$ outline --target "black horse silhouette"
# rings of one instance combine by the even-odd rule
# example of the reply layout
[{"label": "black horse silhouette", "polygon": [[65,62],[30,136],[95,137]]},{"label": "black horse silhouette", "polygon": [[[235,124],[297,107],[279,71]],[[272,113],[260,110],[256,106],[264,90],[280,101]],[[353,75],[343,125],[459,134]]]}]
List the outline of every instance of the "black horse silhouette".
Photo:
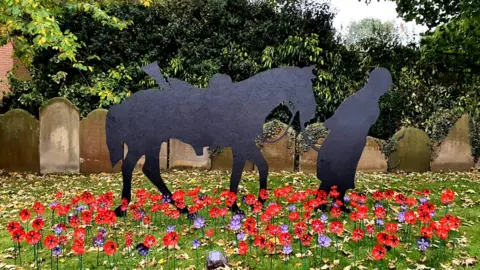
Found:
[{"label": "black horse silhouette", "polygon": [[[329,191],[333,186],[337,186],[337,190],[340,194],[338,199],[343,200],[346,190],[355,187],[355,173],[365,145],[369,130],[379,117],[380,112],[378,104],[380,97],[385,94],[392,85],[392,80],[390,72],[384,68],[376,68],[370,74],[366,86],[348,98],[338,107],[333,116],[325,121],[324,125],[331,131],[320,147],[311,146],[318,151],[317,168],[317,178],[321,180],[321,184],[319,190]],[[344,206],[342,209],[348,211]]]},{"label": "black horse silhouette", "polygon": [[[112,167],[124,157],[123,144],[128,145],[128,152],[122,164],[123,187],[122,195],[127,201],[131,201],[131,184],[132,172],[138,160],[145,154],[144,173],[163,195],[171,195],[160,174],[159,157],[161,144],[173,138],[189,144],[194,148],[197,155],[201,155],[204,147],[232,147],[233,163],[230,182],[230,191],[237,193],[245,161],[251,159],[259,169],[260,189],[267,189],[268,165],[255,142],[256,137],[263,134],[263,125],[267,116],[278,106],[283,103],[288,106],[293,118],[298,111],[302,130],[306,123],[315,117],[316,104],[312,88],[313,66],[303,68],[293,67],[284,67],[267,70],[238,83],[233,83],[228,75],[218,74],[212,77],[209,89],[198,89],[183,81],[175,79],[164,80],[157,63],[154,63],[143,68],[145,72],[154,78],[163,91],[155,89],[144,90],[136,93],[121,103],[112,107],[107,113],[106,128],[107,141]],[[120,208],[116,208],[117,215],[123,215]],[[239,209],[235,203],[233,210]]]}]

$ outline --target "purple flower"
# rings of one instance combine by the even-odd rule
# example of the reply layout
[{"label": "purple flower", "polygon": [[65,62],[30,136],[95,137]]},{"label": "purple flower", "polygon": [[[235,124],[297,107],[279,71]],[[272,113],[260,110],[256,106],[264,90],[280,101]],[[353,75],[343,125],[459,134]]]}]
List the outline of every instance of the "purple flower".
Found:
[{"label": "purple flower", "polygon": [[61,234],[63,230],[61,226],[58,224],[56,227],[55,225],[54,232],[56,235],[60,235]]},{"label": "purple flower", "polygon": [[384,225],[384,223],[383,219],[378,218],[377,220],[376,218],[376,225],[380,227]]},{"label": "purple flower", "polygon": [[96,247],[103,247],[104,245],[104,240],[105,240],[103,236],[99,234],[100,235],[95,236],[93,239],[93,246]]},{"label": "purple flower", "polygon": [[242,221],[243,217],[242,215],[238,214],[237,214],[233,216],[232,219],[233,220],[240,222]]},{"label": "purple flower", "polygon": [[406,205],[402,204],[400,207],[401,209],[405,211],[406,209],[407,211],[407,209]]},{"label": "purple flower", "polygon": [[339,207],[337,203],[336,202],[332,202],[332,207]]},{"label": "purple flower", "polygon": [[229,225],[230,229],[234,230],[235,231],[239,230],[241,228],[241,224],[240,221],[233,219],[232,219]]},{"label": "purple flower", "polygon": [[280,226],[281,232],[284,233],[288,233],[288,228],[289,230],[288,225],[284,224],[283,224],[281,225]]},{"label": "purple flower", "polygon": [[199,239],[194,239],[192,244],[194,249],[198,249],[196,248],[200,247],[201,243]]},{"label": "purple flower", "polygon": [[62,253],[62,249],[58,246],[56,248],[55,246],[52,250],[53,255],[58,256]]},{"label": "purple flower", "polygon": [[350,201],[350,197],[347,195],[345,195],[344,198],[344,202],[349,202]]},{"label": "purple flower", "polygon": [[380,202],[375,202],[374,207],[376,209],[380,207],[384,208],[383,207],[383,204]]},{"label": "purple flower", "polygon": [[241,232],[237,234],[237,240],[239,241],[243,241],[245,237],[245,234],[242,232]]},{"label": "purple flower", "polygon": [[100,227],[98,230],[98,232],[102,234],[103,235],[105,235],[107,232],[105,228]]},{"label": "purple flower", "polygon": [[425,251],[429,248],[430,244],[429,240],[427,238],[423,237],[421,237],[417,242],[418,247],[420,251],[424,252]]},{"label": "purple flower", "polygon": [[171,195],[167,194],[168,195],[163,195],[162,202],[165,203],[170,203],[171,201]]},{"label": "purple flower", "polygon": [[435,216],[435,211],[431,211],[433,212],[430,212],[430,216],[433,217]]},{"label": "purple flower", "polygon": [[196,219],[197,215],[196,213],[191,213],[190,215],[190,212],[187,216],[187,217],[189,220],[193,220]]},{"label": "purple flower", "polygon": [[283,253],[287,255],[291,253],[292,251],[292,247],[289,245],[285,246],[283,248]]},{"label": "purple flower", "polygon": [[325,248],[329,247],[331,243],[331,239],[327,236],[323,235],[320,235],[318,238],[318,242],[321,247]]},{"label": "purple flower", "polygon": [[328,221],[328,216],[326,214],[322,214],[320,217],[320,220],[325,223]]},{"label": "purple flower", "polygon": [[292,212],[296,210],[296,206],[294,205],[289,205],[288,207],[288,211]]},{"label": "purple flower", "polygon": [[405,212],[400,212],[397,216],[399,222],[401,223],[405,222]]},{"label": "purple flower", "polygon": [[420,204],[423,204],[428,201],[428,198],[424,197],[423,197],[419,199]]},{"label": "purple flower", "polygon": [[54,207],[58,205],[58,202],[55,201],[51,203],[50,202],[49,207]]},{"label": "purple flower", "polygon": [[86,206],[85,205],[81,205],[77,207],[76,210],[77,212],[81,212],[85,210],[86,208]]},{"label": "purple flower", "polygon": [[198,217],[194,220],[194,227],[197,229],[203,228],[205,225],[205,221],[203,217],[200,216]]},{"label": "purple flower", "polygon": [[149,252],[149,248],[148,248],[142,243],[141,243],[137,245],[136,248],[140,256],[147,256]]},{"label": "purple flower", "polygon": [[167,228],[167,232],[171,232],[175,231],[175,226],[173,225],[168,225]]}]

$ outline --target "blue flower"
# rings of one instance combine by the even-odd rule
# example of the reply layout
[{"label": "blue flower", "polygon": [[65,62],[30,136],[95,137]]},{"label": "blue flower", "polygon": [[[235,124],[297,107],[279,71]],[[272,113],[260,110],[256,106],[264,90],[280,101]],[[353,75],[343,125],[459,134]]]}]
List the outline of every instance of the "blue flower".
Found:
[{"label": "blue flower", "polygon": [[233,219],[232,219],[229,225],[230,229],[234,230],[235,231],[239,230],[241,228],[241,224],[240,221]]},{"label": "blue flower", "polygon": [[105,238],[100,235],[98,235],[93,238],[93,246],[96,247],[102,247],[104,246],[104,242]]},{"label": "blue flower", "polygon": [[61,234],[63,230],[61,226],[59,225],[57,225],[56,227],[55,225],[54,232],[56,235],[60,235]]},{"label": "blue flower", "polygon": [[296,206],[294,205],[289,205],[288,207],[288,211],[292,212],[296,210]]},{"label": "blue flower", "polygon": [[331,243],[331,239],[328,236],[322,235],[321,234],[318,238],[318,242],[320,246],[324,248],[329,247]]},{"label": "blue flower", "polygon": [[194,227],[198,229],[203,228],[205,225],[205,221],[203,217],[200,216],[198,217],[194,220]]},{"label": "blue flower", "polygon": [[344,202],[349,202],[350,201],[350,197],[347,195],[345,195],[344,198]]},{"label": "blue flower", "polygon": [[58,246],[56,248],[55,246],[52,250],[53,255],[58,256],[62,253],[62,249]]},{"label": "blue flower", "polygon": [[291,253],[292,251],[292,247],[289,245],[285,246],[283,248],[283,253],[287,255]]},{"label": "blue flower", "polygon": [[417,242],[418,247],[420,251],[424,252],[425,251],[429,248],[430,244],[429,240],[427,238],[423,237],[421,237]]},{"label": "blue flower", "polygon": [[400,212],[397,216],[397,217],[400,223],[401,221],[401,223],[405,222],[405,212]]},{"label": "blue flower", "polygon": [[200,247],[201,243],[199,239],[194,239],[192,243],[193,247],[193,248],[198,249],[196,248]]},{"label": "blue flower", "polygon": [[171,232],[175,231],[175,226],[173,225],[168,225],[167,228],[167,232]]},{"label": "blue flower", "polygon": [[281,232],[284,233],[288,233],[289,227],[288,229],[288,225],[284,224],[283,224],[281,225],[280,226]]},{"label": "blue flower", "polygon": [[328,221],[328,216],[326,214],[322,214],[320,217],[320,220],[325,223],[326,222]]},{"label": "blue flower", "polygon": [[384,223],[383,219],[379,219],[381,218],[377,219],[376,220],[376,225],[380,227],[384,225]]},{"label": "blue flower", "polygon": [[241,232],[237,234],[237,240],[239,241],[243,241],[245,237],[245,234],[242,232]]},{"label": "blue flower", "polygon": [[142,243],[141,243],[137,245],[136,248],[140,256],[147,256],[149,252],[149,248],[148,248]]}]

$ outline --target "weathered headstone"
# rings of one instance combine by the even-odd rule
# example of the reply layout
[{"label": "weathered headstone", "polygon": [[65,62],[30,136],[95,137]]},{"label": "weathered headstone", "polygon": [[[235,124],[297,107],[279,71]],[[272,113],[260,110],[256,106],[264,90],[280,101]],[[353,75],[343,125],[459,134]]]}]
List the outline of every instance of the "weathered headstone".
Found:
[{"label": "weathered headstone", "polygon": [[80,152],[79,133],[80,117],[78,109],[71,102],[64,98],[55,98],[48,101],[47,105],[40,107],[40,170],[42,174],[49,173],[78,173],[80,168],[80,160],[79,156]]},{"label": "weathered headstone", "polygon": [[20,109],[9,110],[6,114],[0,116],[0,169],[11,172],[31,172],[38,173],[40,170],[39,145],[39,125],[37,120],[32,115],[25,111]]},{"label": "weathered headstone", "polygon": [[[379,139],[368,136],[367,141],[358,165],[357,167],[357,171],[370,172],[387,172],[387,162],[384,154],[382,153]],[[299,170],[303,172],[312,173],[316,173],[317,165],[317,160],[318,154],[314,149],[310,149],[306,152],[302,151],[300,152],[299,161]],[[318,140],[316,145],[321,147],[324,137]]]},{"label": "weathered headstone", "polygon": [[[316,173],[317,167],[317,160],[318,154],[315,150],[310,148],[306,151],[301,147],[299,150],[299,170],[303,172],[310,173]],[[324,138],[321,138],[317,141],[316,145],[321,147],[322,141],[323,143]]]},{"label": "weathered headstone", "polygon": [[[295,149],[295,131],[290,128],[285,136],[278,141],[271,143],[264,143],[261,147],[261,151],[264,157],[267,162],[269,167],[269,171],[294,171]],[[265,128],[267,131],[267,139],[271,141],[276,139],[283,134],[285,130],[288,126],[280,122],[276,121],[274,122],[270,122],[265,124]]]},{"label": "weathered headstone", "polygon": [[403,128],[394,135],[391,139],[391,143],[392,147],[390,155],[388,157],[388,170],[394,172],[398,171],[411,172],[425,172],[430,170],[431,148],[431,142],[427,134],[420,129],[408,127],[410,128]]},{"label": "weathered headstone", "polygon": [[471,143],[469,133],[469,115],[463,115],[450,130],[446,138],[436,147],[431,164],[431,168],[433,172],[444,171],[469,171],[474,165]]},{"label": "weathered headstone", "polygon": [[212,270],[224,267],[228,267],[229,263],[227,258],[222,252],[215,250],[211,251],[210,251],[207,257],[206,262],[206,269],[211,270]]},{"label": "weathered headstone", "polygon": [[208,151],[208,147],[203,147],[203,156],[197,156],[192,146],[181,141],[175,139],[171,139],[170,142],[169,165],[169,168],[203,168],[210,169],[211,165],[211,161],[209,157]]},{"label": "weathered headstone", "polygon": [[[227,170],[231,171],[233,162],[233,156],[232,149],[229,147],[225,147],[227,148],[223,148],[221,152],[213,156],[211,163],[211,169],[214,170]],[[247,160],[244,167],[244,171],[251,171],[254,169],[254,165],[251,161]]]},{"label": "weathered headstone", "polygon": [[367,141],[358,165],[357,167],[357,171],[370,172],[387,172],[387,162],[386,158],[384,154],[381,150],[382,146],[382,141],[378,139],[368,136]]},{"label": "weathered headstone", "polygon": [[108,149],[106,143],[105,136],[105,126],[106,116],[108,111],[104,109],[98,109],[93,111],[85,118],[80,123],[80,173],[121,172],[121,164],[119,163],[113,169],[111,166]]}]

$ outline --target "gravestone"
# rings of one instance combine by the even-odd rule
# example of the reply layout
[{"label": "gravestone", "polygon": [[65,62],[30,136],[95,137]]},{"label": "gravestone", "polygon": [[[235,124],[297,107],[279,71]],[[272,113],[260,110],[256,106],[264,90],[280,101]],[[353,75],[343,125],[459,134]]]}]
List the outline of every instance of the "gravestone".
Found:
[{"label": "gravestone", "polygon": [[78,173],[80,169],[80,160],[79,156],[80,152],[79,133],[80,117],[78,109],[71,102],[64,98],[53,98],[45,105],[40,108],[40,170],[42,174],[53,173]]},{"label": "gravestone", "polygon": [[9,111],[5,114],[0,116],[0,169],[10,172],[29,172],[36,173],[40,172],[39,143],[39,125],[37,120],[32,115],[25,111],[20,109],[14,109]]},{"label": "gravestone", "polygon": [[383,142],[381,140],[368,136],[367,141],[365,147],[363,151],[357,167],[357,171],[368,172],[386,172],[388,167],[386,158],[383,152],[381,151]]},{"label": "gravestone", "polygon": [[[290,128],[285,136],[279,140],[273,143],[265,143],[261,145],[261,151],[264,157],[267,162],[269,167],[269,171],[290,171],[290,172],[294,171],[295,149],[295,132]],[[268,132],[267,139],[271,141],[276,139],[283,134],[288,126],[278,121],[273,121],[265,124],[265,128]]]},{"label": "gravestone", "polygon": [[203,168],[210,169],[211,165],[211,161],[209,157],[208,151],[208,147],[203,147],[203,155],[197,156],[192,146],[181,141],[175,139],[171,139],[170,142],[169,165],[169,168]]},{"label": "gravestone", "polygon": [[109,154],[105,138],[105,126],[106,116],[108,111],[104,109],[96,109],[90,113],[87,117],[80,122],[80,173],[121,172],[121,164],[119,163],[113,169],[111,166]]},{"label": "gravestone", "polygon": [[[357,167],[357,171],[370,172],[387,172],[387,161],[384,155],[381,150],[381,140],[368,136],[365,147],[363,151]],[[317,165],[317,160],[318,154],[314,149],[310,149],[306,152],[302,151],[300,152],[299,161],[299,170],[303,172],[312,173],[316,173]],[[324,139],[323,137],[317,141],[317,145],[321,146]]]},{"label": "gravestone", "polygon": [[472,149],[469,132],[469,115],[463,115],[450,130],[447,136],[435,150],[431,164],[431,168],[433,172],[446,171],[468,171],[474,166],[472,154]]},{"label": "gravestone", "polygon": [[431,142],[427,134],[419,129],[410,127],[408,128],[403,128],[392,137],[391,141],[393,148],[388,158],[388,171],[395,172],[401,171],[406,172],[425,172],[430,170],[431,148]]},{"label": "gravestone", "polygon": [[[214,155],[211,162],[211,169],[214,170],[219,170],[223,171],[227,170],[231,171],[232,169],[233,159],[233,155],[231,147],[227,147],[222,149],[223,150],[219,153]],[[255,168],[254,167],[253,163],[249,160],[248,159],[245,163],[244,167],[244,171],[251,171]]]}]

